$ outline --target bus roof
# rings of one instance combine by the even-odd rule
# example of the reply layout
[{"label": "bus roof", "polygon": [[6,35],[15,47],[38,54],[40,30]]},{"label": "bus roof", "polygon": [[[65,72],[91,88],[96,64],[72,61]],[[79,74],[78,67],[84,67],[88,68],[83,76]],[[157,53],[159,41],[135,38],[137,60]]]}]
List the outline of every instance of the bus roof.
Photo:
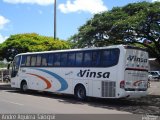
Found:
[{"label": "bus roof", "polygon": [[34,52],[29,52],[17,54],[16,57],[18,55],[22,55],[35,54],[49,53],[54,53],[65,52],[67,51],[70,52],[74,51],[72,52],[76,51],[80,51],[91,50],[104,49],[115,48],[119,48],[124,46],[122,45],[111,45],[113,46],[100,47],[86,48],[72,49],[56,50],[48,51]]},{"label": "bus roof", "polygon": [[127,45],[111,45],[113,46],[100,47],[86,48],[72,49],[58,50],[47,51],[37,52],[30,52],[17,54],[16,56],[21,55],[37,54],[48,53],[53,53],[66,52],[67,51],[68,52],[81,51],[90,50],[105,49],[117,48],[132,49],[137,49],[145,51],[143,50],[145,49],[140,48]]}]

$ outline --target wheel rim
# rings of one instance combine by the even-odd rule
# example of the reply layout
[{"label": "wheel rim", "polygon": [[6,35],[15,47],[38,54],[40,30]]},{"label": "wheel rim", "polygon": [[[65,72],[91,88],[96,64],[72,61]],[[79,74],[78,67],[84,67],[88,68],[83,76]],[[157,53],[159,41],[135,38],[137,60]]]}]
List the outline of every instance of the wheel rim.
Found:
[{"label": "wheel rim", "polygon": [[77,95],[79,96],[77,97],[83,99],[85,95],[85,92],[81,87],[78,91]]},{"label": "wheel rim", "polygon": [[23,88],[23,91],[26,91],[28,89],[27,84],[24,84],[22,88]]}]

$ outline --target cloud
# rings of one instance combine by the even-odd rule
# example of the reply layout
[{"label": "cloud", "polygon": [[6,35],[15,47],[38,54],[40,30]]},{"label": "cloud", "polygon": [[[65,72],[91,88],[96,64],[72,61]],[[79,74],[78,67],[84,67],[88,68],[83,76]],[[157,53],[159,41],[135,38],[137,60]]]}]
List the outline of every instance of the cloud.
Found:
[{"label": "cloud", "polygon": [[106,5],[105,7],[103,1],[101,0],[74,0],[72,3],[71,0],[67,0],[66,4],[61,4],[57,7],[59,8],[61,12],[66,13],[75,12],[79,12],[83,11],[84,12],[88,12],[92,14],[98,13],[104,11],[108,10],[107,9]]},{"label": "cloud", "polygon": [[54,0],[2,0],[5,2],[13,4],[38,4],[39,5],[46,6],[54,3]]},{"label": "cloud", "polygon": [[6,24],[10,22],[10,20],[9,20],[4,17],[0,15],[0,30],[3,29]]},{"label": "cloud", "polygon": [[8,38],[10,37],[4,36],[0,34],[0,43],[2,43]]},{"label": "cloud", "polygon": [[155,1],[160,2],[160,0],[152,0],[152,2],[157,2]]},{"label": "cloud", "polygon": [[[4,29],[5,25],[11,21],[6,18],[0,15],[0,30]],[[0,33],[0,43],[4,42],[8,37],[4,36]]]}]

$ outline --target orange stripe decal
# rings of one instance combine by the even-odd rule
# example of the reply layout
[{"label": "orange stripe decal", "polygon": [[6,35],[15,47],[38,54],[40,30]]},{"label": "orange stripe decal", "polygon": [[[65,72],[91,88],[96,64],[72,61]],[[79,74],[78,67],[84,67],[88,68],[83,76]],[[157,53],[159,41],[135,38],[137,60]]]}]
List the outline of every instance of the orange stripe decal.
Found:
[{"label": "orange stripe decal", "polygon": [[52,83],[48,82],[50,81],[45,78],[41,76],[35,74],[27,73],[27,74],[35,76],[39,78],[45,82],[47,86],[45,89],[47,89],[51,88],[52,85],[50,84]]}]

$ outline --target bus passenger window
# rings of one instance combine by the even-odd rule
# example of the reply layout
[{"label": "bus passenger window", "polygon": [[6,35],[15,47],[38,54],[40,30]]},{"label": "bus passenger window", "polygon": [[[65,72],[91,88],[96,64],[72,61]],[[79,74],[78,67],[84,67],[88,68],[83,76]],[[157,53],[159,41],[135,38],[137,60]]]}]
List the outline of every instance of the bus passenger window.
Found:
[{"label": "bus passenger window", "polygon": [[92,66],[95,67],[93,66],[97,67],[100,66],[100,51],[93,51],[92,56]]},{"label": "bus passenger window", "polygon": [[41,66],[41,63],[42,59],[41,55],[37,55],[36,67],[37,66]]},{"label": "bus passenger window", "polygon": [[112,63],[111,61],[112,64],[117,64],[119,57],[119,49],[113,49],[111,52],[111,59]]},{"label": "bus passenger window", "polygon": [[91,66],[92,60],[92,56],[91,52],[87,52],[87,50],[84,54],[84,59],[83,66]]},{"label": "bus passenger window", "polygon": [[111,49],[109,50],[104,50],[102,54],[102,66],[109,67],[117,64],[119,56],[119,50],[117,49]]},{"label": "bus passenger window", "polygon": [[62,53],[61,56],[61,66],[63,67],[67,66],[67,53]]},{"label": "bus passenger window", "polygon": [[27,60],[27,56],[22,56],[21,66],[25,66]]},{"label": "bus passenger window", "polygon": [[111,51],[109,50],[105,50],[104,52],[103,50],[102,57],[102,66],[106,67],[111,66],[110,61],[111,63]]},{"label": "bus passenger window", "polygon": [[48,55],[47,54],[43,54],[42,59],[42,66],[47,66]]},{"label": "bus passenger window", "polygon": [[54,56],[54,54],[49,54],[48,57],[48,66],[53,66]]},{"label": "bus passenger window", "polygon": [[20,63],[20,57],[22,56],[20,56],[16,57],[16,61],[15,59],[16,63],[16,69],[19,69]]},{"label": "bus passenger window", "polygon": [[70,67],[71,66],[75,66],[75,53],[69,53],[68,56],[68,65],[66,65]]},{"label": "bus passenger window", "polygon": [[26,66],[30,66],[31,56],[27,56],[27,59]]},{"label": "bus passenger window", "polygon": [[36,64],[36,55],[32,55],[31,58],[31,66],[35,66]]},{"label": "bus passenger window", "polygon": [[54,57],[54,61],[53,65],[56,67],[60,66],[60,54],[55,54]]},{"label": "bus passenger window", "polygon": [[76,54],[76,66],[82,66],[83,58],[83,53],[81,52],[77,53]]}]

